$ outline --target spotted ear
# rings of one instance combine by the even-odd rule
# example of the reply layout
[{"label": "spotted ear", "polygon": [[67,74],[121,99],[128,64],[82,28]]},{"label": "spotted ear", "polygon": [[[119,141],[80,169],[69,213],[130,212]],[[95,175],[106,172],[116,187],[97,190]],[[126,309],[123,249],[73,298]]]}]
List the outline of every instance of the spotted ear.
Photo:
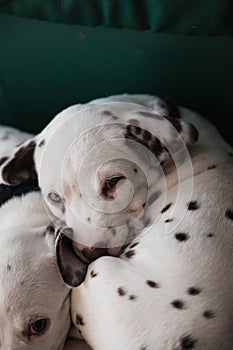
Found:
[{"label": "spotted ear", "polygon": [[71,287],[77,287],[82,283],[85,278],[88,266],[85,262],[83,262],[77,254],[77,250],[74,250],[73,242],[72,238],[73,232],[71,228],[66,227],[61,229],[57,236],[55,246],[56,244],[56,256],[58,268],[61,276],[65,284]]},{"label": "spotted ear", "polygon": [[198,139],[199,134],[195,126],[180,119],[176,118],[166,117],[162,117],[156,114],[151,113],[147,112],[139,112],[141,118],[137,120],[134,120],[134,124],[128,124],[126,127],[125,138],[130,140],[135,141],[141,144],[151,151],[158,160],[162,161],[170,156],[169,152],[166,146],[169,145],[173,145],[177,144],[177,148],[182,144],[178,143],[182,140],[185,145],[189,146],[195,143]]},{"label": "spotted ear", "polygon": [[9,155],[5,155],[0,158],[0,182],[7,185],[16,186],[23,183],[29,179],[33,179],[37,177],[36,175],[34,159],[34,152],[36,147],[36,143],[35,139],[31,139],[26,141],[19,146],[13,149]]}]

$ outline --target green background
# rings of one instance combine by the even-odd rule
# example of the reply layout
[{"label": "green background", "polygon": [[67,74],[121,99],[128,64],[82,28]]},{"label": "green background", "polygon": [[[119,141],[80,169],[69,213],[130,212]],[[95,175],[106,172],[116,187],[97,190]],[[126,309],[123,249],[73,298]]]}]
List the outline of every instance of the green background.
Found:
[{"label": "green background", "polygon": [[150,93],[162,96],[170,96],[175,102],[197,110],[214,122],[227,139],[231,140],[233,77],[233,40],[232,1],[222,0],[192,1],[150,0],[78,0],[74,1],[40,0],[19,0],[7,1],[0,0],[0,123],[10,124],[34,132],[39,132],[55,114],[70,104],[87,101],[94,98],[119,93]]}]

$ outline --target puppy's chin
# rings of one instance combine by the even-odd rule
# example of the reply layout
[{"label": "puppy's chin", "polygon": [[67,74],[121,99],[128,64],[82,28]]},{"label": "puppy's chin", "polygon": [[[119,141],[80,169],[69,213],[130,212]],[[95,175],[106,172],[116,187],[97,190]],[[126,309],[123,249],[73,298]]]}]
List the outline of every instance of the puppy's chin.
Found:
[{"label": "puppy's chin", "polygon": [[90,247],[76,243],[73,243],[74,250],[76,255],[86,264],[88,265],[95,260],[103,256],[106,256],[119,257],[124,250],[128,245],[123,242],[122,245],[116,246],[106,246],[106,244],[102,243],[96,244],[95,246],[91,247]]},{"label": "puppy's chin", "polygon": [[129,245],[125,244],[123,245],[118,247],[114,247],[108,248],[108,254],[111,256],[115,257],[119,257],[127,246]]}]

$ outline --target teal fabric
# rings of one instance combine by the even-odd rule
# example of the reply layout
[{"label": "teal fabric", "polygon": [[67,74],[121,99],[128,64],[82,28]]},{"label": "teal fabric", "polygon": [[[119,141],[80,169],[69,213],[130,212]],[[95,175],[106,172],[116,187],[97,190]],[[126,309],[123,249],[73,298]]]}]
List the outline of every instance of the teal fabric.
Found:
[{"label": "teal fabric", "polygon": [[13,14],[19,16],[69,24],[76,24],[90,26],[96,26],[101,25],[109,27],[135,29],[140,30],[149,29],[156,32],[192,35],[232,35],[233,31],[233,22],[232,18],[233,10],[233,4],[232,0],[10,0],[0,0],[0,11],[9,14]]},{"label": "teal fabric", "polygon": [[176,103],[188,106],[204,114],[221,130],[225,137],[231,140],[231,128],[233,77],[233,23],[232,19],[233,9],[233,0],[70,0],[0,0],[0,122],[35,132],[41,130],[52,118],[57,113],[69,105],[80,102],[85,102],[97,97],[120,93],[150,93],[162,96],[169,95]]}]

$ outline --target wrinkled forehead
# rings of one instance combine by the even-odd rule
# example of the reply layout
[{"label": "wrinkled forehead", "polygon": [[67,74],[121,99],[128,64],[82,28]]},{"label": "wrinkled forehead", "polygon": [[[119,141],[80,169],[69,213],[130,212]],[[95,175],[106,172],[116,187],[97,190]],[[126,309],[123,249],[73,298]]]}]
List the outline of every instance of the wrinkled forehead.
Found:
[{"label": "wrinkled forehead", "polygon": [[1,258],[0,262],[1,266],[0,271],[0,308],[6,311],[6,309],[10,308],[12,314],[20,314],[24,309],[25,313],[29,310],[31,313],[38,312],[38,304],[40,307],[40,311],[47,313],[46,312],[50,307],[46,301],[49,300],[51,305],[56,298],[59,303],[59,299],[64,293],[65,288],[58,273],[56,264],[55,257],[39,256],[37,251],[33,253],[33,247],[25,247],[32,250],[32,254],[29,254],[25,251],[16,251],[14,256],[10,250],[9,254],[5,254],[5,259]]},{"label": "wrinkled forehead", "polygon": [[[132,155],[132,151],[126,142],[128,124],[139,125],[143,120],[143,125],[149,130],[155,133],[159,130],[161,132],[164,121],[162,117],[152,113],[150,109],[142,106],[130,103],[113,102],[97,105],[90,105],[74,107],[68,109],[56,117],[42,133],[40,137],[44,143],[43,147],[36,147],[36,163],[39,180],[41,187],[48,186],[49,182],[52,186],[61,187],[62,179],[70,174],[76,175],[81,163],[85,161],[84,168],[88,166],[90,169],[97,168],[110,160],[124,157],[129,159]],[[155,118],[155,130],[151,130],[151,118]]]},{"label": "wrinkled forehead", "polygon": [[102,140],[116,136],[119,131],[124,130],[129,123],[137,125],[139,124],[139,120],[144,120],[144,124],[149,126],[147,127],[151,129],[151,120],[149,123],[149,119],[154,119],[158,125],[158,129],[160,129],[160,125],[163,120],[163,118],[147,107],[131,103],[119,102],[113,102],[107,103],[93,105],[91,104],[71,107],[61,113],[56,117],[52,121],[39,136],[40,143],[43,141],[43,147],[37,147],[36,152],[36,157],[40,158],[55,152],[64,155],[69,149],[72,144],[76,143],[80,147],[80,152],[86,150],[91,143],[101,142]]}]

